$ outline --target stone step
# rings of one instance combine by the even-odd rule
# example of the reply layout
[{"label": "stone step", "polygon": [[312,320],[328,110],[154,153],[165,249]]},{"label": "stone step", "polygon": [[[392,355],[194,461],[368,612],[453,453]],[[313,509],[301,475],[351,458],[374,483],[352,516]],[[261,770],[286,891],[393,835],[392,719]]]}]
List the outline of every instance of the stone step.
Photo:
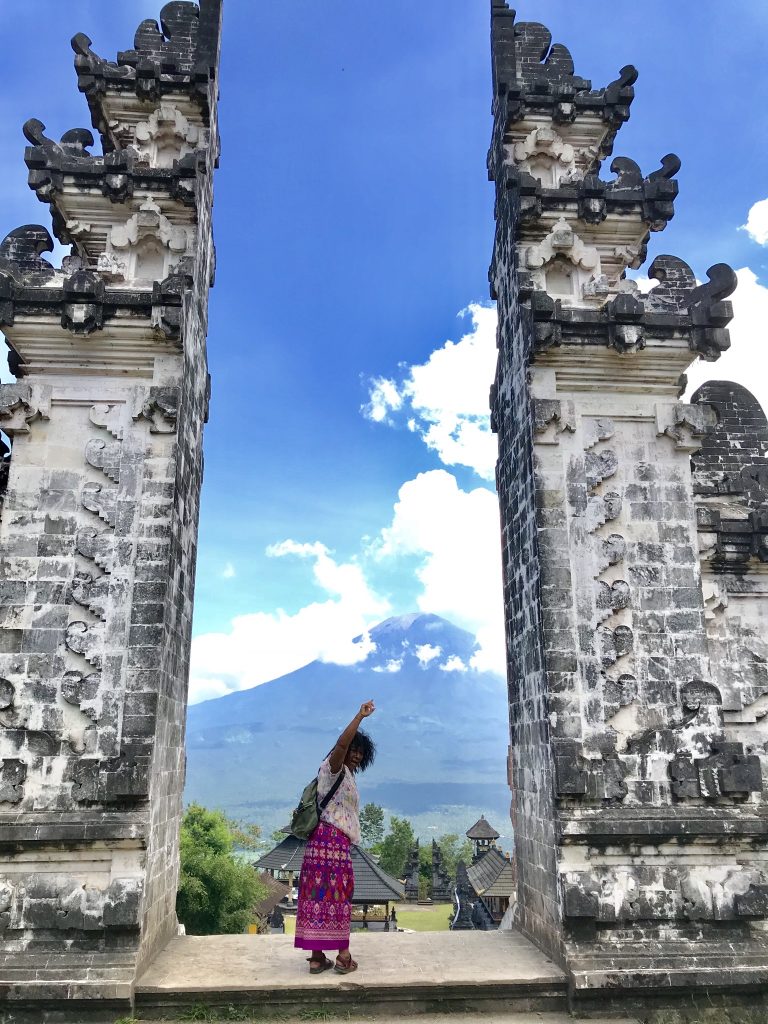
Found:
[{"label": "stone step", "polygon": [[[447,1013],[432,1013],[420,1015],[417,1024],[596,1024],[596,1020],[601,1024],[641,1024],[636,1018],[616,1017],[575,1017],[567,1013],[555,1013],[531,1011],[497,1013],[480,1011],[448,1015]],[[345,1024],[369,1024],[372,1015],[368,1014],[364,1017],[349,1017],[345,1015],[338,1019]],[[403,1024],[403,1016],[376,1016],[376,1024]],[[305,1016],[281,1018],[281,1024],[307,1024],[309,1017]],[[180,1024],[191,1019],[188,1015],[183,1018],[164,1018],[165,1024]],[[134,1024],[143,1024],[152,1018],[137,1017]],[[324,1019],[319,1012],[317,1020]],[[221,1020],[227,1020],[226,1014]]]},{"label": "stone step", "polygon": [[185,1014],[193,1006],[251,1008],[261,1016],[288,1016],[315,1013],[373,1016],[449,1013],[567,1013],[567,983],[562,971],[520,935],[512,932],[428,932],[404,934],[373,933],[354,937],[354,954],[361,967],[351,975],[339,975],[332,971],[310,976],[303,951],[295,950],[291,936],[242,936],[180,937],[172,941],[138,981],[135,996],[137,1017],[151,1019]]}]

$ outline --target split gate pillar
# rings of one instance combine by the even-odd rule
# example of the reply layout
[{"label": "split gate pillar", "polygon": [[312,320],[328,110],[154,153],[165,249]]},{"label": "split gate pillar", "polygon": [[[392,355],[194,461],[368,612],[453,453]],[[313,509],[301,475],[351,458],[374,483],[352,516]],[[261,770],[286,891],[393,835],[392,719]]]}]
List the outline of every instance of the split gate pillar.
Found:
[{"label": "split gate pillar", "polygon": [[75,66],[104,155],[94,155],[91,131],[73,128],[56,143],[37,119],[25,125],[30,186],[51,210],[54,234],[72,249],[59,270],[43,257],[53,244],[46,227],[31,224],[13,231],[0,243],[0,322],[17,382],[0,386],[0,429],[13,444],[3,466],[0,516],[0,971],[5,1009],[35,1004],[126,1007],[140,966],[176,932],[175,901],[184,759],[184,735],[204,423],[209,391],[206,356],[207,298],[214,270],[211,218],[213,172],[219,155],[216,110],[221,0],[166,3],[159,20],[140,24],[133,47],[109,62],[95,54],[86,35],[74,36]]},{"label": "split gate pillar", "polygon": [[722,263],[711,268],[703,285],[677,257],[658,256],[647,271],[652,289],[638,287],[624,272],[643,265],[649,232],[661,230],[672,216],[680,161],[670,153],[649,176],[625,156],[613,159],[607,180],[598,174],[629,111],[637,72],[627,65],[612,84],[600,90],[575,74],[570,54],[539,24],[519,23],[502,0],[493,0],[494,130],[488,166],[496,187],[497,228],[490,282],[499,310],[499,362],[492,394],[492,420],[500,441],[497,477],[501,509],[511,733],[510,778],[518,873],[518,921],[523,930],[567,968],[577,998],[602,989],[636,989],[649,999],[660,991],[753,989],[768,982],[768,812],[765,795],[768,692],[766,498],[767,420],[752,396],[730,383],[709,384],[685,403],[683,373],[697,356],[714,361],[727,346],[735,273]]}]

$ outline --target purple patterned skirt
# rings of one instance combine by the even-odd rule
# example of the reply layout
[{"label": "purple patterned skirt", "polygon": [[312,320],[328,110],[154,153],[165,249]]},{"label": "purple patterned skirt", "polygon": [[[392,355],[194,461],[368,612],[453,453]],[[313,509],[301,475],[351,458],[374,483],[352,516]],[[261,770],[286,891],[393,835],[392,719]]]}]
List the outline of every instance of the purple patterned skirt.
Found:
[{"label": "purple patterned skirt", "polygon": [[354,889],[354,874],[349,850],[350,844],[349,838],[337,828],[325,822],[321,822],[307,843],[299,880],[295,943],[295,947],[307,950],[340,950],[349,947],[350,935],[351,901]]}]

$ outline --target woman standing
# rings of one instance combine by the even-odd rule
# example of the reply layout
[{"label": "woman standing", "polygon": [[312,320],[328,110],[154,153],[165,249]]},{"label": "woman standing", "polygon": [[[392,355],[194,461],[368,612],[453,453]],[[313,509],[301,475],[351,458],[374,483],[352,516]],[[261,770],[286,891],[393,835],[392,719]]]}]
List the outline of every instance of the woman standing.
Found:
[{"label": "woman standing", "polygon": [[[352,894],[354,890],[354,877],[350,853],[350,843],[356,844],[360,842],[359,795],[354,775],[370,766],[375,758],[375,744],[359,727],[362,721],[374,713],[375,707],[372,700],[362,704],[359,712],[342,733],[330,754],[321,764],[318,774],[318,802],[322,801],[343,773],[341,781],[331,799],[321,812],[319,824],[307,842],[299,882],[295,947],[311,951],[310,973],[316,974],[333,967],[337,973],[346,974],[358,969],[349,949]],[[326,957],[324,950],[339,950],[335,962]]]}]

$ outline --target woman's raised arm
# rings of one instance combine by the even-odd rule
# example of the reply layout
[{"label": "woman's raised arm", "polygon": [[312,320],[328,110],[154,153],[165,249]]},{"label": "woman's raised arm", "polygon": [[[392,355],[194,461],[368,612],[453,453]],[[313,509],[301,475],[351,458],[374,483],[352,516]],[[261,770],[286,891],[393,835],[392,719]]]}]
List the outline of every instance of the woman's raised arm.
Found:
[{"label": "woman's raised arm", "polygon": [[336,774],[341,770],[353,739],[362,721],[375,711],[374,701],[370,700],[362,704],[360,710],[339,737],[335,746],[329,757],[329,763],[332,774]]}]

